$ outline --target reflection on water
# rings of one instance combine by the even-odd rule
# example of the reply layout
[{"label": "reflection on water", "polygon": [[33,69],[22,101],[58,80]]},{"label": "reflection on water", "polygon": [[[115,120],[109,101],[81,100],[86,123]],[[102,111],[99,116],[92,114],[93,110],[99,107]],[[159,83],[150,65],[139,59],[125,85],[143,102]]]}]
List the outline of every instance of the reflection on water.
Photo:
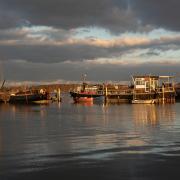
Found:
[{"label": "reflection on water", "polygon": [[83,102],[73,103],[74,105],[81,106],[79,105],[86,106],[93,106],[93,102],[91,101],[87,102]]},{"label": "reflection on water", "polygon": [[4,117],[2,116],[7,116],[8,113],[9,118],[16,120],[17,120],[17,117],[25,120],[29,118],[29,116],[33,116],[33,115],[38,113],[42,119],[46,116],[46,110],[48,106],[49,105],[23,105],[19,104],[21,105],[17,105],[11,104],[13,105],[7,104],[2,104],[0,107],[0,115],[2,119]]},{"label": "reflection on water", "polygon": [[61,103],[56,103],[49,105],[38,105],[34,106],[14,105],[4,104],[0,105],[0,165],[1,173],[8,173],[13,171],[24,172],[40,169],[49,168],[58,163],[63,164],[72,160],[88,162],[93,159],[104,160],[112,160],[118,155],[123,153],[130,154],[158,153],[163,154],[173,154],[174,151],[180,150],[179,142],[180,136],[180,116],[179,112],[180,104],[166,105],[137,105],[125,104],[104,106],[103,104],[75,104],[68,101]]},{"label": "reflection on water", "polygon": [[156,126],[160,124],[160,121],[166,122],[170,122],[174,121],[176,117],[176,113],[174,107],[174,105],[168,105],[170,104],[165,105],[161,105],[147,104],[139,104],[135,105],[132,105],[133,109],[133,114],[135,123],[137,126],[142,125]]}]

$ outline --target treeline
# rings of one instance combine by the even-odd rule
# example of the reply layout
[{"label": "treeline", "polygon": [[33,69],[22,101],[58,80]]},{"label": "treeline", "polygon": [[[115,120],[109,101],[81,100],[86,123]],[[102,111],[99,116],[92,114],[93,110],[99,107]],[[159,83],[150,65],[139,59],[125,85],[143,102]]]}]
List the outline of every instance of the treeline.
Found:
[{"label": "treeline", "polygon": [[50,92],[54,92],[52,91],[57,90],[60,88],[61,92],[68,92],[73,89],[77,87],[78,86],[80,85],[77,84],[54,84],[50,85],[38,85],[30,86],[26,85],[25,87],[25,85],[19,86],[13,86],[5,87],[0,91],[19,91],[32,90],[36,90],[45,89]]},{"label": "treeline", "polygon": [[[42,89],[46,89],[47,91],[52,92],[59,89],[60,87],[61,92],[70,92],[68,91],[78,88],[76,87],[83,85],[81,84],[50,84],[48,85],[44,85],[28,86],[26,85],[18,86],[4,87],[3,90],[6,91],[20,91],[31,90],[29,89],[34,90],[38,89],[38,90]],[[127,89],[130,88],[126,85],[117,84],[119,85],[109,84],[105,85],[107,86],[109,90],[114,89]],[[103,86],[103,84],[95,84],[98,86]],[[94,84],[88,84],[88,86],[92,86]]]}]

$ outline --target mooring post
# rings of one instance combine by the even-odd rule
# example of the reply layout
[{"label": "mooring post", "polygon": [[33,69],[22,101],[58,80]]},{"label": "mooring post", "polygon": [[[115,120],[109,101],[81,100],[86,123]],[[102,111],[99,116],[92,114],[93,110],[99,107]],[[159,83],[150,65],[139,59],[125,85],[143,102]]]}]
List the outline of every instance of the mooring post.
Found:
[{"label": "mooring post", "polygon": [[105,105],[107,102],[107,97],[108,99],[107,95],[108,95],[107,85],[105,85]]},{"label": "mooring post", "polygon": [[61,93],[60,88],[58,88],[57,97],[58,102],[62,101],[61,100]]},{"label": "mooring post", "polygon": [[164,85],[162,85],[162,96],[163,94],[162,100],[163,105],[165,101],[164,90]]}]

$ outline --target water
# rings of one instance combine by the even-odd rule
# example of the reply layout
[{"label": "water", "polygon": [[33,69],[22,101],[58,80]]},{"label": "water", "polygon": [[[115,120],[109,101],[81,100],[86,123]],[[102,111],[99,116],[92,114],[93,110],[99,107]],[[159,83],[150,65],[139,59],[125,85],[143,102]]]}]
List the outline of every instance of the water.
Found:
[{"label": "water", "polygon": [[179,176],[180,154],[180,104],[154,105],[139,105],[123,104],[119,105],[87,104],[73,104],[68,97],[61,104],[55,103],[48,105],[34,106],[14,105],[4,104],[0,105],[0,179],[66,179],[147,179],[167,179],[174,178]]}]

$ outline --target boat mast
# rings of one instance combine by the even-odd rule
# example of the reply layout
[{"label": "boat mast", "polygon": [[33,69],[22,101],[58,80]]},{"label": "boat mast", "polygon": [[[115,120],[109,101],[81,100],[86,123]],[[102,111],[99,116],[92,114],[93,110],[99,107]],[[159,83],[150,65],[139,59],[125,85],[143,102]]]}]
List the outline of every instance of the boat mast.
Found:
[{"label": "boat mast", "polygon": [[4,87],[5,81],[5,79],[3,77],[3,71],[2,66],[2,62],[0,60],[0,82],[2,82],[1,87],[0,85],[0,90]]},{"label": "boat mast", "polygon": [[3,82],[0,88],[0,90],[4,87],[5,81],[4,79]]},{"label": "boat mast", "polygon": [[87,75],[88,74],[84,74],[83,73],[82,78],[83,83],[85,83]]},{"label": "boat mast", "polygon": [[82,76],[82,80],[83,84],[82,82],[83,86],[82,84],[82,90],[85,91],[86,85],[86,80],[87,74],[83,74]]}]

